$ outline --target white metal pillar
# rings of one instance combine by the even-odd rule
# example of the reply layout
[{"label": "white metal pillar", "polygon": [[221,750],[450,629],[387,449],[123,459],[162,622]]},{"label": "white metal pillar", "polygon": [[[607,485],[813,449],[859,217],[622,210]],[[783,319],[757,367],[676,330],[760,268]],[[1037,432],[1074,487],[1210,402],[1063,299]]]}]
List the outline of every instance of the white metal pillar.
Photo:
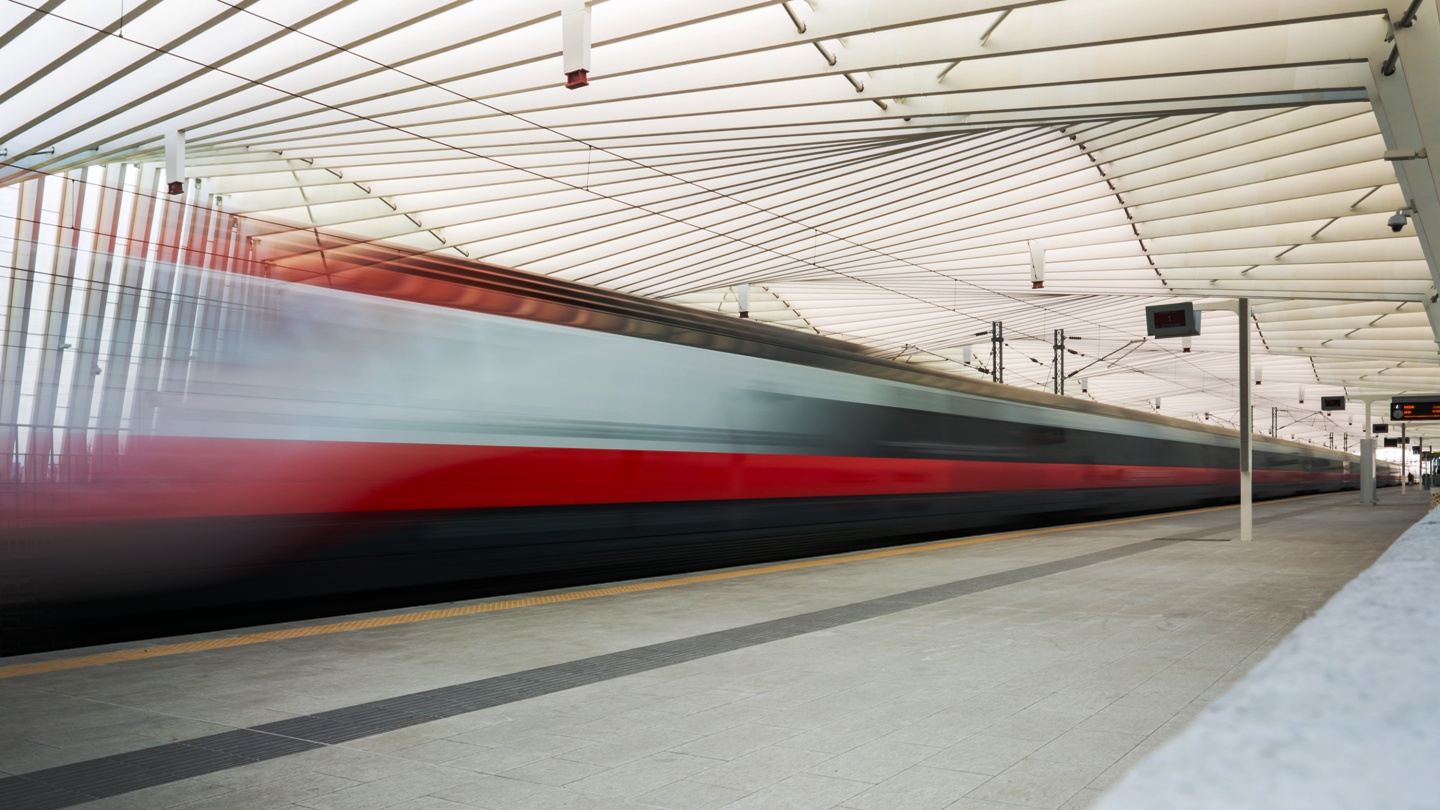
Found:
[{"label": "white metal pillar", "polygon": [[1223,310],[1236,312],[1238,324],[1238,366],[1237,385],[1239,392],[1239,458],[1238,462],[1240,499],[1240,540],[1247,543],[1253,539],[1253,488],[1252,451],[1253,439],[1251,337],[1251,314],[1247,298],[1241,298],[1231,302],[1203,302],[1195,305],[1196,312]]},{"label": "white metal pillar", "polygon": [[1406,435],[1406,426],[1401,424],[1401,469],[1400,473],[1401,477],[1401,492],[1402,496],[1406,494],[1407,490],[1406,478],[1407,476],[1407,449],[1408,439]]},{"label": "white metal pillar", "polygon": [[1375,490],[1375,452],[1372,411],[1373,399],[1365,398],[1365,435],[1361,442],[1361,503],[1365,505],[1372,505],[1376,504]]},{"label": "white metal pillar", "polygon": [[1238,376],[1240,416],[1239,443],[1240,505],[1240,541],[1249,542],[1253,539],[1252,478],[1252,410],[1250,330],[1250,312],[1247,299],[1242,298],[1237,301],[1236,311],[1239,323],[1239,372]]}]

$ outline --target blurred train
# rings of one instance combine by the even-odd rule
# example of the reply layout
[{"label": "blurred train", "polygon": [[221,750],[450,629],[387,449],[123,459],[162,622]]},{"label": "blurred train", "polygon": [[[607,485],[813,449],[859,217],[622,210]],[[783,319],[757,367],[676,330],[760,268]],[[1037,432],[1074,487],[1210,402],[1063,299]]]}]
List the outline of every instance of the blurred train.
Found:
[{"label": "blurred train", "polygon": [[[318,251],[254,271],[178,266],[167,290],[190,290],[192,333],[146,377],[143,370],[128,377],[125,430],[89,436],[75,452],[18,456],[0,490],[6,500],[7,613],[39,624],[246,605],[331,604],[336,597],[388,594],[408,603],[757,562],[979,531],[1217,504],[1236,500],[1238,436],[1231,430],[944,374],[886,360],[842,342],[514,271],[357,245],[341,260]],[[1257,437],[1253,454],[1257,499],[1358,487],[1358,457],[1307,445]]]}]

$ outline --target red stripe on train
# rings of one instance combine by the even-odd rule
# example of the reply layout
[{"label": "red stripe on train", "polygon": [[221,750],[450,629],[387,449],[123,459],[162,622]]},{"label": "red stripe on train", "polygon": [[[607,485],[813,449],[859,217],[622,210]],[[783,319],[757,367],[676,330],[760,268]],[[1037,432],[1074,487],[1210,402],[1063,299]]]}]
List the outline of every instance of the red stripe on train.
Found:
[{"label": "red stripe on train", "polygon": [[[21,498],[17,519],[26,523],[254,515],[459,509],[584,504],[815,497],[1223,484],[1238,483],[1238,472],[1227,469],[1018,462],[591,449],[174,438],[152,437],[133,440],[115,475],[89,482],[23,485],[33,497]],[[1346,481],[1346,474],[1256,470],[1256,483]]]}]

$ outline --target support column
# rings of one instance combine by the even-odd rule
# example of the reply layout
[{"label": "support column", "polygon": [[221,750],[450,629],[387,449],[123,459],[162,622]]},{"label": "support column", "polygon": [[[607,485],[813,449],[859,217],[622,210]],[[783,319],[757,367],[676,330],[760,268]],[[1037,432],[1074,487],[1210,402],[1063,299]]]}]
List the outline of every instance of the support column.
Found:
[{"label": "support column", "polygon": [[62,426],[58,417],[63,373],[66,367],[66,352],[74,347],[67,341],[70,331],[71,311],[85,198],[84,170],[60,178],[61,195],[60,216],[56,233],[56,248],[46,267],[37,267],[37,271],[51,273],[45,316],[35,373],[37,382],[30,418],[31,425],[26,450],[26,468],[24,477],[27,482],[50,481],[57,475],[56,436]]},{"label": "support column", "polygon": [[44,180],[33,179],[18,184],[19,200],[14,215],[14,240],[13,269],[9,282],[9,292],[0,347],[0,462],[5,466],[0,472],[0,481],[13,480],[20,475],[26,431],[22,431],[19,421],[22,385],[26,382],[25,365],[31,316],[35,308],[32,302],[40,229],[40,215]]},{"label": "support column", "polygon": [[108,349],[104,361],[94,447],[92,453],[92,468],[98,471],[113,471],[118,465],[128,418],[132,415],[136,385],[132,380],[133,367],[139,354],[136,344],[147,263],[152,247],[152,232],[157,209],[156,192],[161,172],[157,169],[139,174],[136,190],[129,193],[133,201],[122,252],[117,257],[115,304]]},{"label": "support column", "polygon": [[1240,410],[1239,451],[1240,495],[1240,538],[1242,542],[1250,542],[1253,538],[1252,469],[1252,410],[1251,395],[1250,312],[1247,299],[1243,298],[1237,300],[1236,310],[1239,323],[1239,404]]},{"label": "support column", "polygon": [[992,331],[991,340],[992,344],[991,361],[991,371],[992,381],[1003,384],[1003,323],[995,320],[992,324]]},{"label": "support column", "polygon": [[1065,337],[1063,329],[1056,329],[1054,333],[1052,368],[1053,380],[1053,392],[1058,395],[1065,395]]},{"label": "support column", "polygon": [[1375,491],[1375,453],[1372,412],[1373,400],[1366,398],[1365,403],[1365,435],[1361,442],[1361,504],[1366,505],[1372,505],[1376,504]]},{"label": "support column", "polygon": [[1406,478],[1407,474],[1407,458],[1406,460],[1408,439],[1406,435],[1406,425],[1401,424],[1401,469],[1400,473],[1401,489],[1402,496],[1406,494],[1407,490]]},{"label": "support column", "polygon": [[[105,314],[110,303],[111,277],[120,230],[124,179],[127,168],[125,164],[110,164],[105,170],[103,183],[98,191],[99,209],[95,224],[95,241],[93,250],[79,259],[89,265],[88,282],[85,287],[69,385],[70,390],[61,450],[62,476],[65,480],[80,481],[89,478],[91,451],[89,435],[100,376],[106,370],[101,364],[102,339],[106,324]],[[123,374],[124,368],[112,370]]]}]

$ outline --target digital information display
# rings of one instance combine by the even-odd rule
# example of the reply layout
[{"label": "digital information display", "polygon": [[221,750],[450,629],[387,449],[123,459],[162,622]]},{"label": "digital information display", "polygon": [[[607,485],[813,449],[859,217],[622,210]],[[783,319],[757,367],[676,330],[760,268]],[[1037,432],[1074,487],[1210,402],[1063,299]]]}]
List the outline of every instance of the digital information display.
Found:
[{"label": "digital information display", "polygon": [[1407,421],[1440,420],[1440,396],[1426,396],[1422,397],[1397,397],[1392,399],[1390,417],[1391,421]]},{"label": "digital information display", "polygon": [[1321,396],[1321,411],[1342,411],[1346,410],[1346,400],[1344,396]]},{"label": "digital information display", "polygon": [[1155,312],[1154,320],[1157,329],[1167,329],[1179,327],[1185,327],[1189,322],[1186,311],[1182,309],[1160,309]]},{"label": "digital information display", "polygon": [[1158,338],[1198,336],[1200,334],[1199,313],[1195,312],[1192,301],[1173,304],[1146,306],[1147,332],[1150,336]]},{"label": "digital information display", "polygon": [[1380,423],[1372,425],[1372,433],[1377,434],[1385,434],[1389,432],[1389,423]]}]

